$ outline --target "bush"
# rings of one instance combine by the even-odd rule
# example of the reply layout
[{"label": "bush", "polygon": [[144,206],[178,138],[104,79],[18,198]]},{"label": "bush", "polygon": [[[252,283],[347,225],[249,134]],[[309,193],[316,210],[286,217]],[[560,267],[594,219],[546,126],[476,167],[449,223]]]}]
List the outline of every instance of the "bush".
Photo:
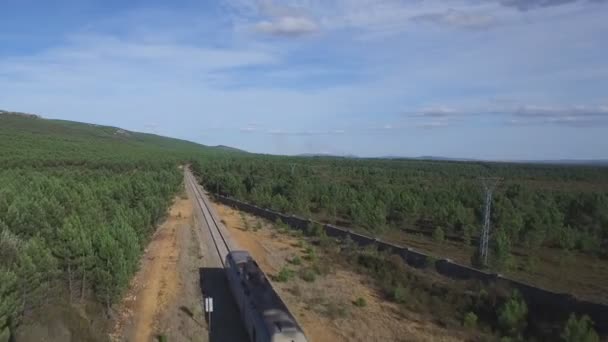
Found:
[{"label": "bush", "polygon": [[435,229],[433,232],[433,238],[436,242],[443,243],[445,239],[445,233],[442,227],[439,226],[435,228]]},{"label": "bush", "polygon": [[326,235],[324,227],[320,224],[315,222],[309,225],[308,226],[306,230],[307,235],[313,237],[325,237]]},{"label": "bush", "polygon": [[356,299],[353,304],[358,307],[365,307],[367,304],[365,299],[361,297],[360,297]]},{"label": "bush", "polygon": [[566,342],[599,342],[599,337],[593,328],[593,322],[589,317],[585,315],[578,319],[575,314],[571,314],[567,322],[561,335],[562,339]]},{"label": "bush", "polygon": [[471,244],[472,237],[474,233],[474,229],[472,225],[465,225],[463,228],[463,241],[465,245],[470,246]]},{"label": "bush", "polygon": [[254,231],[258,231],[258,230],[262,229],[262,225],[260,221],[257,221],[254,227]]},{"label": "bush", "polygon": [[274,280],[278,282],[286,282],[292,277],[294,273],[293,270],[290,269],[286,267],[283,267],[276,277],[274,277]]},{"label": "bush", "polygon": [[399,285],[393,289],[393,296],[392,296],[395,301],[402,304],[406,302],[408,298],[409,291],[407,288],[403,287]]},{"label": "bush", "polygon": [[494,253],[493,257],[495,266],[499,269],[511,269],[513,262],[513,258],[511,254],[511,242],[508,236],[504,230],[499,230],[496,234],[496,239],[494,247]]},{"label": "bush", "polygon": [[468,312],[465,316],[463,320],[463,326],[468,329],[475,329],[477,325],[478,318],[476,314],[472,312]]},{"label": "bush", "polygon": [[306,248],[305,253],[306,255],[302,258],[308,261],[312,261],[316,260],[316,252],[314,248],[309,246],[309,247]]},{"label": "bush", "polygon": [[424,262],[424,268],[434,268],[438,259],[433,256],[429,255],[425,257]]},{"label": "bush", "polygon": [[527,322],[527,315],[528,311],[526,303],[517,291],[513,291],[511,296],[500,309],[498,315],[498,324],[502,331],[508,336],[516,338],[520,338],[522,333],[526,326]]},{"label": "bush", "polygon": [[315,273],[312,269],[308,268],[307,268],[300,270],[300,278],[307,282],[314,282],[316,278],[316,274]]},{"label": "bush", "polygon": [[347,311],[345,307],[343,305],[332,302],[327,304],[325,309],[325,313],[330,319],[343,318],[347,316]]},{"label": "bush", "polygon": [[294,257],[290,260],[289,261],[290,264],[295,265],[300,265],[302,262],[299,256],[296,256]]}]

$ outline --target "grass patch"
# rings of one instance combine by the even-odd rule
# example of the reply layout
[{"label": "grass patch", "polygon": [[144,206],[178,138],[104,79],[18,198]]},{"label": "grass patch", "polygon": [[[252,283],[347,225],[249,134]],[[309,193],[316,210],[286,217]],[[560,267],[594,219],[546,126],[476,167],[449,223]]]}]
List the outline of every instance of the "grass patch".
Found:
[{"label": "grass patch", "polygon": [[307,282],[314,282],[316,278],[316,274],[314,270],[309,268],[305,268],[301,270],[300,269],[300,274],[299,274],[301,279]]},{"label": "grass patch", "polygon": [[367,304],[366,300],[364,298],[360,297],[353,302],[353,304],[357,307],[365,307]]},{"label": "grass patch", "polygon": [[333,320],[340,318],[344,318],[348,316],[348,312],[347,308],[343,305],[338,303],[332,302],[325,304],[325,309],[323,313],[329,318]]},{"label": "grass patch", "polygon": [[297,266],[302,264],[302,260],[299,256],[295,256],[287,262],[291,263],[289,264],[295,265]]},{"label": "grass patch", "polygon": [[275,281],[278,282],[286,282],[290,280],[293,276],[294,275],[294,271],[293,270],[286,267],[283,267],[280,271],[274,278]]}]

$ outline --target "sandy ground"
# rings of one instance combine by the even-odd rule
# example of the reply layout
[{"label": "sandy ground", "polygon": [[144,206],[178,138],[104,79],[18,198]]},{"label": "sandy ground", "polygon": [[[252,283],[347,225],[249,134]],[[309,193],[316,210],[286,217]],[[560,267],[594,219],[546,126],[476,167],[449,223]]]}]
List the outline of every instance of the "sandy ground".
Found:
[{"label": "sandy ground", "polygon": [[[395,304],[382,299],[378,291],[363,277],[355,273],[341,269],[335,269],[327,276],[319,276],[312,282],[305,282],[296,275],[286,282],[273,281],[273,285],[298,320],[310,340],[315,342],[332,341],[461,341],[463,335],[444,329],[412,312],[404,314]],[[268,222],[215,202],[216,209],[235,241],[254,256],[261,268],[272,278],[295,256],[303,257],[303,246],[299,238],[291,236],[286,233],[279,233]],[[364,298],[367,304],[363,307],[357,307],[352,303],[360,297]],[[304,262],[301,266],[289,265],[289,268],[296,270],[307,265]],[[259,221],[262,227],[256,230]]]},{"label": "sandy ground", "polygon": [[200,252],[198,234],[194,227],[193,206],[186,194],[181,197],[177,197],[166,220],[155,233],[142,259],[140,269],[132,281],[126,295],[117,307],[118,313],[113,333],[111,335],[112,341],[146,342],[155,341],[163,334],[170,341],[207,341],[207,332],[200,305],[201,301],[199,282],[199,269],[202,257]]}]

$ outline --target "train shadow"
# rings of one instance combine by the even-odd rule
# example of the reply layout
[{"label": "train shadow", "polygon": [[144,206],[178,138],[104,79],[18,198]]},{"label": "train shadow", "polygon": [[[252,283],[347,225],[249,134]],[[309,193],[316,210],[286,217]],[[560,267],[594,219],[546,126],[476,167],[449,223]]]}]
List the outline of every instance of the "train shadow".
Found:
[{"label": "train shadow", "polygon": [[[248,341],[249,339],[244,327],[237,305],[231,293],[224,268],[204,268],[199,268],[199,282],[201,291],[204,298],[209,297],[213,298],[213,311],[211,314],[211,320],[209,342],[235,342]],[[205,313],[205,319],[209,327],[209,315]]]}]

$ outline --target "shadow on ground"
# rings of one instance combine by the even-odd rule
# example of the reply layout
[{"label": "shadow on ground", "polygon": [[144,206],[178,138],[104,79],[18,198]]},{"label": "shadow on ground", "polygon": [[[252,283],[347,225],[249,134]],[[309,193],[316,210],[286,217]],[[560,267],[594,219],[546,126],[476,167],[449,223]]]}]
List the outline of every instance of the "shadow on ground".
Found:
[{"label": "shadow on ground", "polygon": [[[237,305],[230,291],[224,268],[199,268],[200,281],[200,285],[203,297],[213,297],[213,302],[214,310],[211,317],[211,331],[210,342],[243,342],[248,341],[248,336],[244,328]],[[204,318],[208,321],[208,315]]]}]

